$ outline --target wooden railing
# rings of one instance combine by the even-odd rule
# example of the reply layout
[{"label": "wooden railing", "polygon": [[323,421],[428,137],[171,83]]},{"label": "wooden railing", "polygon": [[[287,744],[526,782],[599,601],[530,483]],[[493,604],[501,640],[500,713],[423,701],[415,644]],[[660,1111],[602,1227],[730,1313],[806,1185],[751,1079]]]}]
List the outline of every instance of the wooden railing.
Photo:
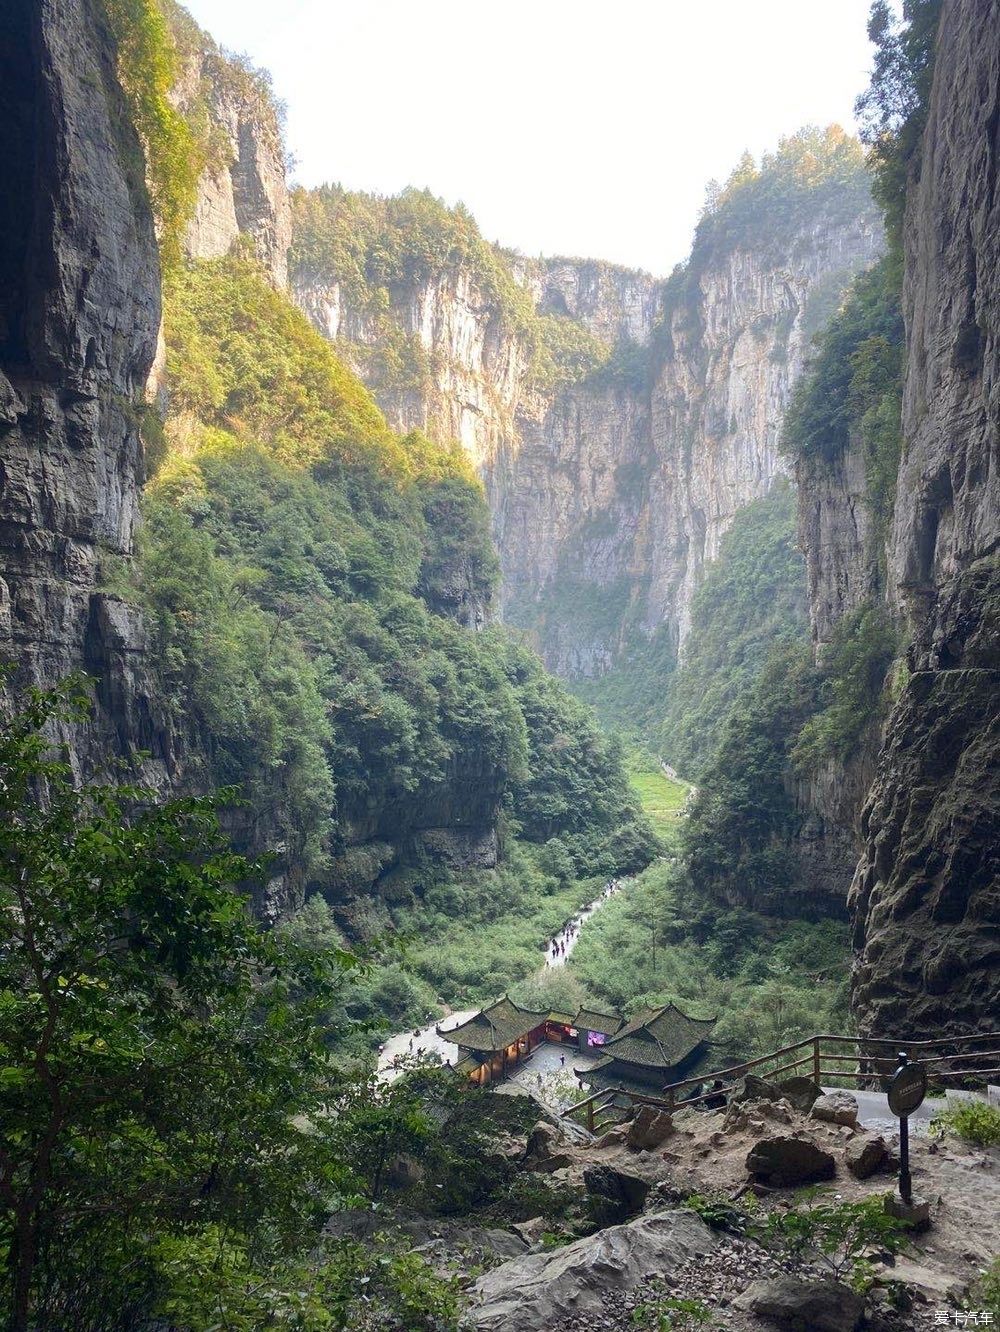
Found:
[{"label": "wooden railing", "polygon": [[637,1106],[648,1105],[670,1112],[729,1095],[749,1072],[771,1081],[798,1075],[808,1077],[821,1086],[837,1082],[882,1089],[898,1064],[900,1052],[904,1051],[911,1062],[925,1065],[932,1089],[958,1085],[983,1084],[991,1077],[1000,1077],[1000,1031],[978,1035],[922,1041],[899,1041],[828,1034],[817,1034],[753,1059],[667,1084],[659,1096],[636,1093],[620,1086],[598,1091],[563,1112],[563,1118],[579,1118],[594,1135],[626,1120]]}]

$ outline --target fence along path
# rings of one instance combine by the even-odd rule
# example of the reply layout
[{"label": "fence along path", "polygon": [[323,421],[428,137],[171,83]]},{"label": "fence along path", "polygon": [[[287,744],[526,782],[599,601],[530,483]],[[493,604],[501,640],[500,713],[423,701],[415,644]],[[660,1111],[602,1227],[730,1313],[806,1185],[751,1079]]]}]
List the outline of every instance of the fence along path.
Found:
[{"label": "fence along path", "polygon": [[819,1033],[757,1058],[667,1084],[659,1095],[641,1094],[622,1087],[607,1088],[581,1101],[563,1113],[563,1117],[583,1116],[590,1133],[599,1133],[619,1122],[633,1108],[646,1104],[670,1113],[728,1095],[748,1072],[769,1078],[806,1076],[822,1087],[833,1082],[880,1090],[899,1064],[899,1054],[904,1051],[911,1062],[925,1065],[930,1086],[944,1090],[986,1084],[990,1078],[1000,1078],[1000,1031],[976,1035],[913,1042]]}]

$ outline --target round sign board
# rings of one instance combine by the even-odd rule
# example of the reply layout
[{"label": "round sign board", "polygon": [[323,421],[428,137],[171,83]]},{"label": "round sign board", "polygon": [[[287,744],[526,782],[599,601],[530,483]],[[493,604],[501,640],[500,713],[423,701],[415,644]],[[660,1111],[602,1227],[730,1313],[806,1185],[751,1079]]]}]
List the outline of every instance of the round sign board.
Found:
[{"label": "round sign board", "polygon": [[896,1116],[901,1118],[909,1116],[922,1104],[927,1092],[927,1074],[922,1064],[911,1064],[899,1068],[892,1078],[888,1090],[888,1102],[890,1111]]}]

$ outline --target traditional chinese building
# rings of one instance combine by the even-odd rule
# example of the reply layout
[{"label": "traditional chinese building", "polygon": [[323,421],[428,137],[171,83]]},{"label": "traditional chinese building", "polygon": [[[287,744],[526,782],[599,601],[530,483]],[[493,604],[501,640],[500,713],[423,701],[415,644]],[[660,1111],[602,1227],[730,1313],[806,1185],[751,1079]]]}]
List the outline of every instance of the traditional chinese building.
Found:
[{"label": "traditional chinese building", "polygon": [[643,1011],[628,1022],[618,1015],[581,1007],[575,1014],[528,1010],[506,995],[454,1028],[436,1027],[438,1036],[460,1047],[457,1068],[482,1086],[502,1078],[545,1041],[572,1045],[582,1055],[598,1056],[596,1065],[573,1069],[578,1079],[597,1087],[636,1084],[658,1090],[665,1084],[684,1076],[705,1052],[716,1019],[702,1020],[691,1018],[671,1004]]},{"label": "traditional chinese building", "polygon": [[439,1036],[457,1045],[460,1051],[459,1068],[467,1072],[472,1080],[484,1085],[504,1076],[541,1042],[547,1039],[546,1028],[550,1015],[546,1012],[537,1012],[521,1007],[506,995],[454,1029],[435,1028]]},{"label": "traditional chinese building", "polygon": [[707,1051],[707,1046],[717,1019],[702,1020],[690,1017],[671,1004],[659,1007],[644,1009],[628,1022],[621,1025],[600,1043],[604,1055],[593,1067],[574,1070],[579,1080],[596,1088],[635,1084],[658,1090],[668,1083],[684,1077]]}]

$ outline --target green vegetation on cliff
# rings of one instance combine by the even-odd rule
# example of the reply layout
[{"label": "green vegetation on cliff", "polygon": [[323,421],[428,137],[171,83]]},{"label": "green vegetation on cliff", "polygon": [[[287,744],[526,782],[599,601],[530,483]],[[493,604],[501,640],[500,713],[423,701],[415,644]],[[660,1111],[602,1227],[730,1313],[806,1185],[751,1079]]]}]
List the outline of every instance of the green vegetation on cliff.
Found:
[{"label": "green vegetation on cliff", "polygon": [[298,189],[292,195],[296,234],[291,255],[292,272],[300,281],[339,282],[353,308],[372,313],[387,310],[393,289],[431,281],[450,273],[465,272],[513,329],[525,332],[535,320],[529,293],[515,280],[500,251],[483,238],[473,217],[461,203],[450,208],[428,190],[407,189],[397,196],[379,196],[348,191],[336,184],[309,191]]},{"label": "green vegetation on cliff", "polygon": [[751,694],[772,650],[804,643],[807,633],[805,566],[795,538],[796,499],[791,485],[778,483],[768,496],[751,504],[737,514],[722,542],[719,559],[707,568],[704,581],[692,600],[692,620],[684,662],[667,682],[666,703],[657,733],[660,751],[683,775],[699,780],[714,757],[724,723],[736,704]]},{"label": "green vegetation on cliff", "polygon": [[139,136],[145,160],[135,163],[129,177],[146,183],[159,231],[164,260],[171,265],[180,258],[180,237],[195,205],[198,178],[205,160],[205,148],[191,120],[175,107],[171,97],[178,75],[177,47],[162,0],[102,0],[103,9],[117,46],[117,73],[135,132]]},{"label": "green vegetation on cliff", "polygon": [[870,147],[875,179],[875,192],[886,217],[894,268],[898,279],[902,271],[902,230],[907,178],[918,151],[928,111],[933,74],[935,42],[944,0],[903,0],[901,16],[887,0],[872,0],[867,36],[875,47],[875,62],[869,88],[858,98],[856,108],[863,141]]},{"label": "green vegetation on cliff", "polygon": [[[454,1001],[530,971],[549,927],[584,899],[578,880],[641,868],[657,849],[624,773],[621,754],[599,731],[591,715],[500,629],[472,633],[465,624],[489,611],[497,572],[483,493],[460,449],[438,447],[419,434],[394,437],[368,394],[327,343],[248,260],[236,256],[177,269],[166,286],[167,454],[148,492],[135,591],[147,609],[164,706],[179,740],[188,780],[197,786],[239,785],[249,803],[235,825],[241,840],[281,847],[279,863],[295,894],[311,884],[335,903],[340,924],[359,940],[420,935],[407,975],[391,955],[368,977],[351,980],[350,1015],[405,1020],[425,1015],[439,994]],[[525,947],[498,961],[516,915]],[[496,926],[496,948],[467,946],[474,933]],[[490,869],[498,821],[505,864]],[[449,901],[454,952],[444,945]]]},{"label": "green vegetation on cliff", "polygon": [[723,185],[710,185],[692,251],[692,262],[696,268],[710,255],[749,243],[773,253],[784,253],[790,241],[811,224],[852,219],[871,209],[871,184],[860,143],[836,124],[825,128],[807,127],[782,139],[774,152],[763,155],[759,166],[750,153],[746,153]]},{"label": "green vegetation on cliff", "polygon": [[796,387],[783,426],[782,447],[793,456],[805,460],[812,470],[835,462],[856,440],[860,445],[865,469],[867,501],[883,538],[891,518],[901,446],[902,372],[904,334],[896,272],[892,258],[888,255],[879,264],[857,278],[842,307],[815,341],[815,352],[808,369]]}]

